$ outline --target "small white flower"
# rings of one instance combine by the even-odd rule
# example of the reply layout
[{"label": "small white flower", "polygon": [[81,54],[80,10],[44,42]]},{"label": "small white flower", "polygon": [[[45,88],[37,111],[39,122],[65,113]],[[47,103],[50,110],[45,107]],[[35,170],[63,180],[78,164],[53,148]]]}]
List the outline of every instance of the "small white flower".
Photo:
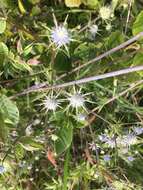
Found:
[{"label": "small white flower", "polygon": [[39,160],[39,157],[37,156],[35,156],[35,160]]},{"label": "small white flower", "polygon": [[35,119],[33,122],[34,127],[35,126],[39,124],[40,124],[41,120],[39,119]]},{"label": "small white flower", "polygon": [[13,137],[17,137],[18,135],[17,131],[12,131],[12,135]]},{"label": "small white flower", "polygon": [[32,169],[32,165],[30,165],[26,168],[29,170],[31,170]]},{"label": "small white flower", "polygon": [[27,136],[29,136],[33,134],[33,132],[34,132],[32,127],[31,126],[30,124],[25,130],[26,137]]},{"label": "small white flower", "polygon": [[59,107],[59,103],[57,99],[56,101],[56,98],[52,97],[54,98],[46,97],[46,99],[44,101],[44,105],[47,111],[52,110],[50,111],[54,111]]},{"label": "small white flower", "polygon": [[96,33],[97,35],[98,30],[98,26],[97,25],[93,25],[88,28],[91,30],[89,30],[93,37],[95,37]]},{"label": "small white flower", "polygon": [[106,26],[106,30],[109,31],[110,31],[112,27],[111,24],[107,24]]},{"label": "small white flower", "polygon": [[34,170],[37,172],[40,170],[37,168]]},{"label": "small white flower", "polygon": [[55,141],[58,139],[58,136],[53,134],[52,133],[51,138],[54,142]]},{"label": "small white flower", "polygon": [[100,17],[104,20],[109,20],[111,16],[112,12],[112,9],[111,8],[107,6],[102,6],[104,7],[101,7],[99,11]]},{"label": "small white flower", "polygon": [[68,30],[63,26],[56,26],[51,32],[51,39],[55,44],[57,47],[65,46],[66,45],[70,43],[71,39],[69,35]]},{"label": "small white flower", "polygon": [[85,100],[83,96],[82,95],[77,93],[77,94],[72,95],[67,99],[70,101],[70,105],[74,108],[84,107]]}]

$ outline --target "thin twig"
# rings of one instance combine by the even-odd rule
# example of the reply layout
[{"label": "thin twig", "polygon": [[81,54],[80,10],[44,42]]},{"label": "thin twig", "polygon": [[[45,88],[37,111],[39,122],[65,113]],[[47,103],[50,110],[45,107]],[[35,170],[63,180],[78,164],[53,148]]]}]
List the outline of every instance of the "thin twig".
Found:
[{"label": "thin twig", "polygon": [[11,99],[15,98],[19,96],[25,95],[25,94],[37,91],[42,91],[54,89],[58,89],[68,87],[74,85],[78,85],[86,83],[93,81],[96,81],[102,79],[118,76],[125,74],[131,73],[134,72],[143,70],[143,65],[139,66],[138,66],[124,69],[120,70],[107,73],[95,76],[85,78],[78,80],[73,81],[61,84],[49,86],[42,88],[31,88],[27,89],[22,92],[10,97]]},{"label": "thin twig", "polygon": [[127,32],[128,24],[130,16],[132,4],[132,0],[129,0],[129,5],[127,18],[126,22],[125,31],[125,35]]}]

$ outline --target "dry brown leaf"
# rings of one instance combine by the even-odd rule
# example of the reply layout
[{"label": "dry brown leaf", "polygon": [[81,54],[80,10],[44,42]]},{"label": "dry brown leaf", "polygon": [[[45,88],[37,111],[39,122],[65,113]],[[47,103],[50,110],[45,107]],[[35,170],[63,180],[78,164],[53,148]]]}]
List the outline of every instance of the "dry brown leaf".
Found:
[{"label": "dry brown leaf", "polygon": [[48,149],[47,154],[47,158],[56,169],[57,166],[54,154],[50,149]]}]

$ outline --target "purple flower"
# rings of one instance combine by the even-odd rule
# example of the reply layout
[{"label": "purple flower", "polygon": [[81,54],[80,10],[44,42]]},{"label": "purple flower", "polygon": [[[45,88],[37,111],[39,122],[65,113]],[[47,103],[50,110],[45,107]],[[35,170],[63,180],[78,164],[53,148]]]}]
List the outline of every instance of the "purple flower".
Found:
[{"label": "purple flower", "polygon": [[114,148],[116,145],[115,139],[114,138],[110,138],[106,141],[106,145],[107,143],[109,147]]},{"label": "purple flower", "polygon": [[0,174],[3,174],[6,170],[4,166],[0,165]]},{"label": "purple flower", "polygon": [[109,162],[111,159],[110,155],[104,155],[103,158],[105,162]]},{"label": "purple flower", "polygon": [[134,161],[135,158],[131,156],[129,156],[127,157],[128,161],[132,162],[133,161]]},{"label": "purple flower", "polygon": [[139,127],[135,127],[134,129],[133,127],[133,131],[134,131],[136,135],[139,135],[143,133],[143,128]]},{"label": "purple flower", "polygon": [[98,136],[100,141],[103,142],[107,142],[108,138],[109,137],[105,134],[102,134]]},{"label": "purple flower", "polygon": [[51,40],[54,42],[57,47],[60,47],[64,45],[69,44],[69,43],[71,39],[67,30],[64,26],[56,26],[51,32]]},{"label": "purple flower", "polygon": [[123,138],[123,140],[124,144],[129,145],[129,146],[135,143],[136,141],[136,136],[135,135],[131,133],[132,134],[125,135]]}]

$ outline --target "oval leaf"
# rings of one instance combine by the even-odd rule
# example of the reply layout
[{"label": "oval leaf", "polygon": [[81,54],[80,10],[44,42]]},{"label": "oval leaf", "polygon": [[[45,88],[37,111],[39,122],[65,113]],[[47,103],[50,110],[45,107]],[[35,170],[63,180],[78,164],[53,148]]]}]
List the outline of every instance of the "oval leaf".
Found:
[{"label": "oval leaf", "polygon": [[67,125],[69,126],[66,126],[62,128],[61,129],[59,132],[58,138],[59,136],[58,141],[57,139],[55,146],[57,155],[58,154],[60,154],[66,150],[71,144],[73,136],[73,127],[71,125]]},{"label": "oval leaf", "polygon": [[135,35],[141,32],[143,32],[143,11],[141,11],[137,17],[133,25],[132,31],[133,33],[133,35]]},{"label": "oval leaf", "polygon": [[2,42],[0,42],[0,64],[2,64],[3,63],[5,59],[8,54],[8,49],[6,45]]},{"label": "oval leaf", "polygon": [[4,33],[4,32],[6,28],[6,22],[5,18],[0,18],[0,34]]},{"label": "oval leaf", "polygon": [[4,121],[4,123],[10,124],[13,125],[17,125],[19,121],[19,111],[17,107],[9,98],[4,95],[3,94],[0,98],[0,114],[1,114]]}]

